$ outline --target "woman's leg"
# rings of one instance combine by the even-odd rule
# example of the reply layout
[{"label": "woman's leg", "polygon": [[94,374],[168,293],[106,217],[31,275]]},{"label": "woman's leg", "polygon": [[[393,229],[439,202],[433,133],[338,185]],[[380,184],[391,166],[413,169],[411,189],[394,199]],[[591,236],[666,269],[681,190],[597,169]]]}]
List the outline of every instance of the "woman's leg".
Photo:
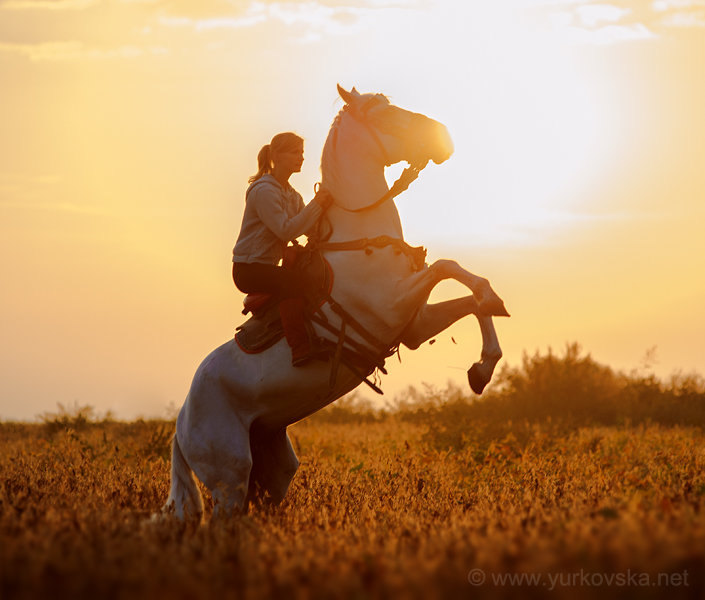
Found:
[{"label": "woman's leg", "polygon": [[304,297],[305,289],[300,276],[289,269],[281,266],[259,263],[233,263],[233,279],[236,286],[242,293],[268,293],[275,294],[283,298],[296,296]]},{"label": "woman's leg", "polygon": [[305,320],[305,288],[300,276],[289,269],[279,266],[256,263],[233,263],[233,279],[239,290],[245,293],[270,293],[278,295],[280,299],[279,310],[286,339],[292,350],[292,364],[297,367],[306,363],[315,356],[315,349],[311,342]]}]

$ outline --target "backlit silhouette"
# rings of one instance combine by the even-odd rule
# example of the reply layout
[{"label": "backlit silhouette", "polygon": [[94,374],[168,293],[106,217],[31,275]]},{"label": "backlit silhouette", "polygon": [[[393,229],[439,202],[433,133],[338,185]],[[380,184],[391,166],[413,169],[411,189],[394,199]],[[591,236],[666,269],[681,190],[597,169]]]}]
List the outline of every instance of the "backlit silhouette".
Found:
[{"label": "backlit silhouette", "polygon": [[[329,265],[332,276],[314,316],[315,333],[332,348],[328,359],[292,368],[290,346],[281,338],[261,352],[244,351],[236,340],[230,340],[212,352],[199,367],[177,421],[172,453],[172,485],[165,509],[172,507],[178,517],[203,514],[202,500],[193,477],[193,473],[212,491],[216,515],[244,509],[258,490],[277,503],[284,497],[299,464],[287,434],[287,426],[318,410],[355,388],[401,344],[414,349],[465,315],[476,314],[483,338],[481,358],[468,372],[471,387],[480,394],[502,355],[491,317],[508,315],[503,304],[485,279],[469,272],[452,260],[440,260],[427,267],[422,250],[404,243],[400,219],[393,198],[430,161],[440,164],[450,157],[454,148],[445,126],[429,118],[394,106],[381,94],[361,94],[338,89],[346,105],[333,122],[322,155],[322,185],[334,198],[309,246]],[[456,279],[474,294],[437,304],[426,303],[434,286],[444,279]],[[384,166],[406,160],[412,166],[391,194],[384,178]]]}]

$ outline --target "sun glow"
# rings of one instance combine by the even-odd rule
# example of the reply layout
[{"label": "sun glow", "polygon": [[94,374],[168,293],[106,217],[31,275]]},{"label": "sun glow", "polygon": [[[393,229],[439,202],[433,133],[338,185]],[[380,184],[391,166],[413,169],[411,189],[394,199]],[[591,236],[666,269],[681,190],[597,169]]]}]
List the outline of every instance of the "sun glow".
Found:
[{"label": "sun glow", "polygon": [[[443,208],[437,219],[430,219],[424,201],[403,201],[406,232],[414,238],[431,235],[490,245],[537,243],[550,234],[578,225],[586,216],[580,189],[589,186],[612,157],[604,154],[604,148],[614,147],[602,90],[594,88],[587,73],[577,73],[568,48],[558,39],[539,34],[489,8],[485,19],[494,17],[503,24],[491,36],[471,23],[487,21],[478,18],[476,4],[467,3],[465,18],[446,19],[444,27],[436,29],[436,37],[421,54],[435,47],[437,59],[433,84],[415,89],[413,97],[448,126],[456,148],[454,156],[431,177],[422,177],[413,192],[418,198],[443,197]],[[437,94],[451,82],[452,94]],[[453,60],[441,60],[443,53]]]}]

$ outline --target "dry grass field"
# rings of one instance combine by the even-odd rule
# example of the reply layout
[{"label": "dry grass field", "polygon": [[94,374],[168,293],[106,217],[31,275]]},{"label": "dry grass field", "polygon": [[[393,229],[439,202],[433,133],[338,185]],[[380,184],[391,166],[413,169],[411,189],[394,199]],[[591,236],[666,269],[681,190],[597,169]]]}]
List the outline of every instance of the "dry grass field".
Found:
[{"label": "dry grass field", "polygon": [[361,401],[345,400],[290,428],[290,434],[302,464],[283,505],[252,507],[248,515],[206,524],[147,523],[147,517],[164,503],[169,487],[169,439],[174,423],[153,421],[125,423],[90,418],[89,410],[61,411],[36,424],[0,423],[0,599],[29,598],[479,598],[703,597],[705,582],[705,387],[699,377],[680,377],[664,383],[648,376],[616,374],[569,347],[564,356],[528,356],[521,367],[502,371],[499,385],[482,401],[465,397],[458,389],[413,391],[385,410],[374,410]]}]

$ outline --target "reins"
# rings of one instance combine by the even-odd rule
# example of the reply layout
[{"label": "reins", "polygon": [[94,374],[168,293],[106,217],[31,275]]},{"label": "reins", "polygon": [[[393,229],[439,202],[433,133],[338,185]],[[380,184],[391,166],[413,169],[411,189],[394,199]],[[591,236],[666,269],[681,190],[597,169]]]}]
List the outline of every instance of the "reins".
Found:
[{"label": "reins", "polygon": [[400,176],[386,193],[376,201],[369,205],[354,209],[350,209],[342,206],[333,200],[336,207],[344,211],[352,213],[360,213],[377,208],[385,202],[395,197],[408,189],[409,185],[418,178],[421,171],[427,164],[421,165],[410,165],[402,172]]},{"label": "reins", "polygon": [[[352,213],[359,213],[374,209],[378,207],[387,201],[406,191],[411,183],[416,180],[419,174],[427,165],[428,159],[418,164],[410,164],[401,174],[388,191],[376,201],[366,206],[355,209],[349,209],[340,205],[334,200],[334,205],[344,211]],[[377,130],[367,120],[367,110],[365,109],[360,116],[351,110],[348,114],[365,128],[372,139],[379,149],[386,165],[391,163],[387,150],[379,136]],[[318,191],[319,184],[316,184],[315,191]],[[349,108],[346,104],[344,111]]]}]

